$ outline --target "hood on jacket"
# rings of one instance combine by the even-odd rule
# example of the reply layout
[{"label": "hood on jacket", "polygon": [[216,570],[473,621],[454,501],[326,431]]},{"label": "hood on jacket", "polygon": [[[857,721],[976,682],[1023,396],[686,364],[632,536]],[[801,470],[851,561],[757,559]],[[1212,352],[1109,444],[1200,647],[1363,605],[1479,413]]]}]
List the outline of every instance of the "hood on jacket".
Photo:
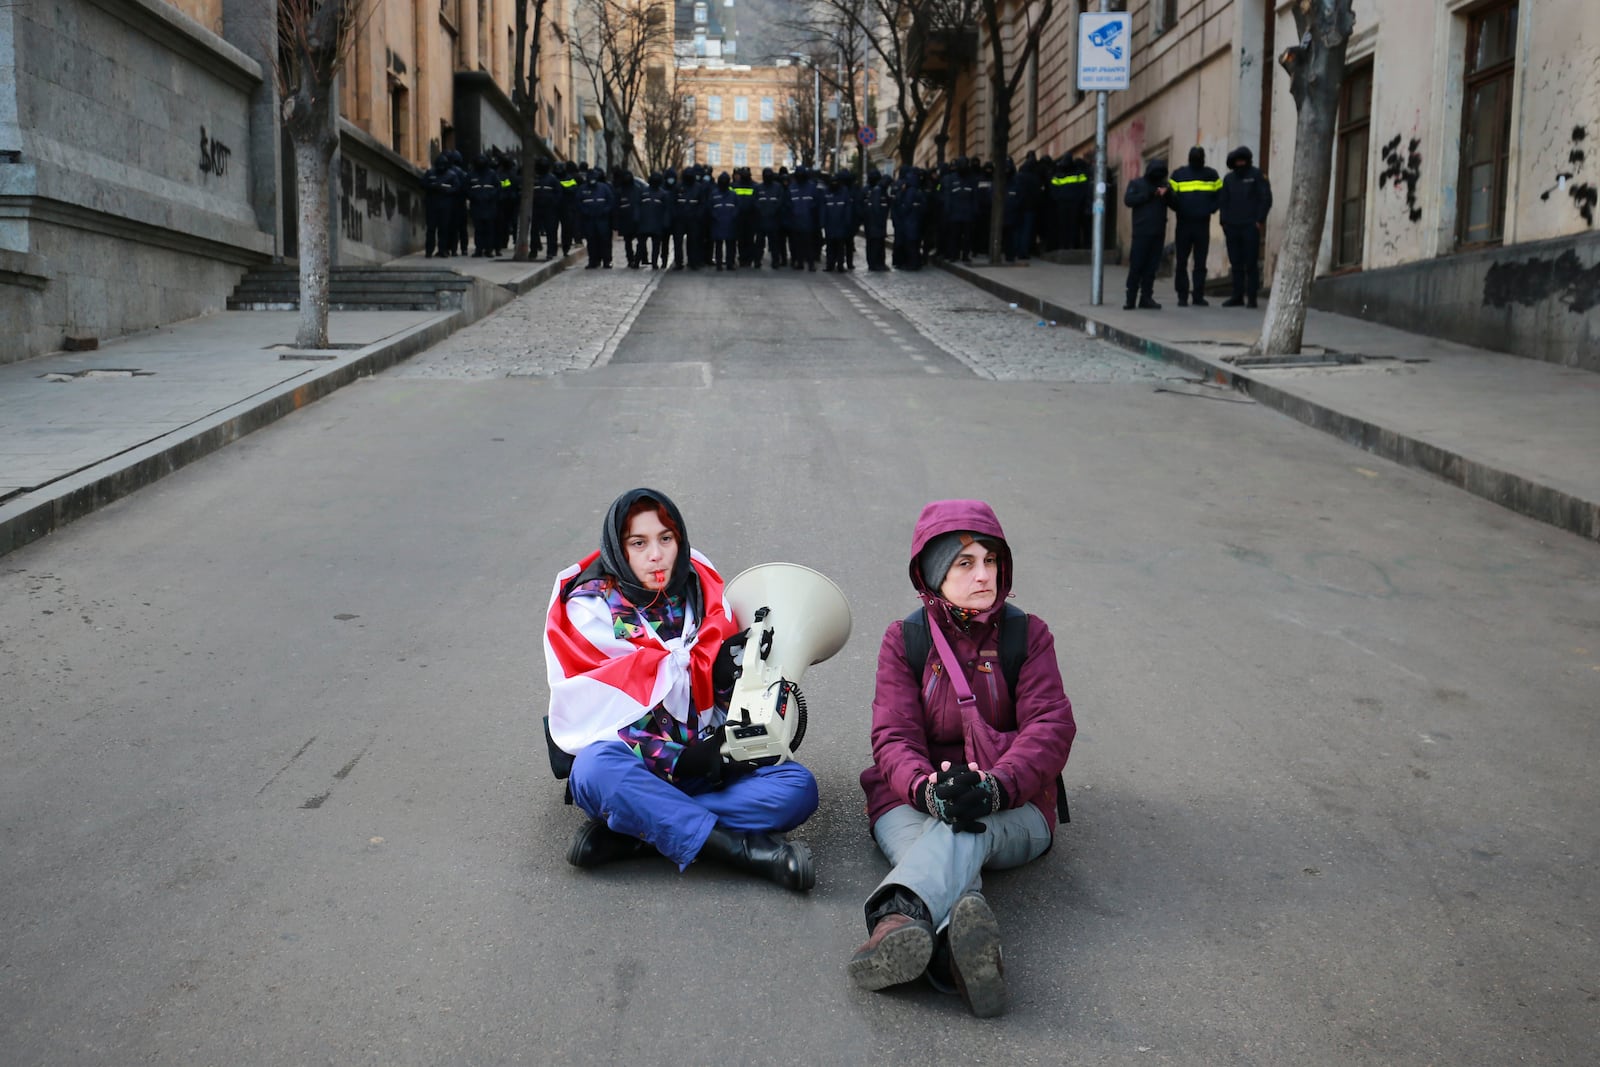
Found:
[{"label": "hood on jacket", "polygon": [[1226,159],[1226,165],[1229,170],[1233,169],[1237,163],[1242,162],[1247,165],[1253,165],[1253,152],[1248,146],[1239,146],[1229,153]]},{"label": "hood on jacket", "polygon": [[631,603],[637,606],[648,605],[661,595],[640,585],[629,564],[624,544],[628,511],[641,500],[650,501],[669,516],[672,525],[676,527],[678,552],[665,591],[668,595],[681,595],[687,598],[698,621],[702,616],[700,590],[692,569],[691,550],[686,524],[675,503],[665,494],[653,489],[642,487],[623,493],[611,504],[601,530],[599,558],[562,588],[563,599],[570,598],[572,590],[583,583],[602,576],[613,579]]},{"label": "hood on jacket", "polygon": [[920,597],[935,599],[944,604],[936,589],[928,589],[921,573],[920,556],[931,540],[945,533],[963,531],[974,533],[981,539],[996,541],[999,570],[995,605],[979,616],[984,617],[997,610],[1002,610],[1011,590],[1012,576],[1012,556],[1001,526],[991,507],[983,501],[958,499],[929,502],[922,510],[913,531],[909,571],[912,585]]},{"label": "hood on jacket", "polygon": [[1188,162],[1189,166],[1198,168],[1205,166],[1205,152],[1203,147],[1195,146],[1190,148],[1188,155]]},{"label": "hood on jacket", "polygon": [[1150,160],[1146,165],[1144,178],[1153,183],[1159,183],[1165,181],[1169,173],[1167,162],[1164,158],[1156,158]]}]

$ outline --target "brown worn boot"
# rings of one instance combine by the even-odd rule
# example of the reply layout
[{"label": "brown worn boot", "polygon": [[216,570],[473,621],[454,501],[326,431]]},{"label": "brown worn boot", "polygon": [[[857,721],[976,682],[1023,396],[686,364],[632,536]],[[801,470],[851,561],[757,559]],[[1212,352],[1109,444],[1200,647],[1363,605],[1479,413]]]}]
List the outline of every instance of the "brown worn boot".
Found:
[{"label": "brown worn boot", "polygon": [[933,953],[934,933],[931,923],[900,913],[891,913],[879,921],[868,940],[853,954],[847,965],[847,972],[857,987],[872,991],[915,980],[926,970]]},{"label": "brown worn boot", "polygon": [[997,920],[981,893],[970,892],[960,897],[952,910],[948,931],[953,975],[958,992],[974,1015],[983,1018],[999,1015],[1005,1010],[1006,994],[1000,932]]}]

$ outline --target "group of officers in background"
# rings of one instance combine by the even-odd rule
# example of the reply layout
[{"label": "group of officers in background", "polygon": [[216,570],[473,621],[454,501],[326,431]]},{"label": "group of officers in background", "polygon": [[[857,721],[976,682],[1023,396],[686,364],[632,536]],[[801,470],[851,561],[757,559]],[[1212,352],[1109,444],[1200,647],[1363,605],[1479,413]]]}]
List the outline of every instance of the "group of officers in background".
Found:
[{"label": "group of officers in background", "polygon": [[[717,174],[699,165],[653,172],[641,183],[625,168],[606,173],[583,163],[538,161],[532,200],[531,256],[552,259],[584,244],[590,269],[612,268],[614,239],[620,235],[628,268],[735,271],[762,267],[831,272],[855,269],[856,235],[865,236],[867,270],[919,270],[930,256],[961,263],[988,252],[996,180],[1002,182],[1002,253],[1006,262],[1026,261],[1036,252],[1086,248],[1090,242],[1092,199],[1090,161],[1068,155],[1056,160],[1030,153],[1019,166],[1007,159],[998,175],[993,164],[963,157],[931,168],[903,166],[892,176],[870,168],[863,179],[853,170],[763,169],[759,182],[745,166]],[[1229,153],[1225,177],[1205,165],[1204,149],[1192,148],[1187,165],[1169,177],[1165,159],[1150,160],[1143,175],[1129,182],[1123,200],[1133,215],[1126,309],[1159,309],[1151,290],[1164,253],[1167,212],[1178,215],[1175,280],[1179,306],[1204,306],[1211,214],[1220,214],[1233,274],[1233,294],[1224,306],[1256,306],[1261,235],[1272,203],[1270,187],[1246,146]],[[459,152],[442,152],[424,176],[427,257],[466,255],[469,217],[475,257],[500,257],[513,241],[522,194],[520,169],[513,158],[493,148],[466,167]]]},{"label": "group of officers in background", "polygon": [[[716,175],[705,165],[653,172],[642,182],[621,167],[609,174],[580,162],[537,162],[530,253],[550,260],[580,244],[587,246],[590,270],[612,267],[614,236],[621,236],[628,268],[735,271],[762,267],[836,271],[855,269],[855,236],[865,236],[867,270],[919,270],[930,256],[961,262],[988,251],[996,171],[993,164],[963,157],[932,168],[901,167],[896,174],[818,171],[806,166],[763,169],[759,180],[744,166]],[[502,256],[513,241],[522,192],[520,171],[512,157],[492,149],[465,167],[459,152],[442,152],[423,178],[427,224],[424,250],[429,257],[468,254],[468,218],[475,257]],[[1091,204],[1089,162],[1068,156],[1055,160],[1029,154],[1019,166],[1007,159],[997,179],[1003,182],[1003,254],[1007,261],[1027,260],[1034,252],[1087,247]]]}]

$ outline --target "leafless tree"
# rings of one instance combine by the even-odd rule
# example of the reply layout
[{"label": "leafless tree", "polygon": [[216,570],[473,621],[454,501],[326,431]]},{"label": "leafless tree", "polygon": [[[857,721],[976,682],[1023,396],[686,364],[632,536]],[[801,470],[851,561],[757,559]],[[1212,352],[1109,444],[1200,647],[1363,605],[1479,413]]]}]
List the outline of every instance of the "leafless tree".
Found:
[{"label": "leafless tree", "polygon": [[[538,177],[535,170],[538,154],[536,147],[539,140],[537,127],[541,103],[538,91],[542,38],[547,0],[526,0],[516,4],[515,31],[515,56],[511,97],[517,112],[522,143],[521,166],[521,188],[514,253],[514,260],[527,261],[529,257],[534,195]],[[528,17],[531,6],[533,16],[531,26]]]},{"label": "leafless tree", "polygon": [[300,316],[295,345],[304,348],[327,348],[330,280],[331,224],[329,188],[331,162],[339,143],[336,79],[373,7],[373,0],[278,0],[275,74],[283,127],[291,142],[295,164]]},{"label": "leafless tree", "polygon": [[1278,61],[1288,74],[1297,112],[1297,123],[1289,205],[1261,335],[1254,350],[1264,356],[1295,354],[1301,350],[1306,312],[1326,215],[1339,101],[1345,68],[1345,54],[1355,23],[1352,0],[1295,0],[1290,6],[1299,35],[1298,42],[1282,52]]},{"label": "leafless tree", "polygon": [[898,139],[893,150],[903,164],[910,164],[938,102],[945,100],[943,131],[947,135],[952,109],[949,105],[961,70],[975,61],[977,0],[813,0],[814,7],[827,10],[831,21],[843,21],[853,26],[863,44],[878,58],[878,69],[894,85],[895,109],[900,116]]},{"label": "leafless tree", "polygon": [[[790,69],[793,73],[793,78],[775,116],[774,135],[787,149],[792,159],[809,166],[819,165],[820,156],[816,142],[817,113],[816,108],[817,101],[816,88],[818,77],[810,67],[794,63]],[[823,112],[820,122],[822,145],[830,143],[835,137],[833,121]]]},{"label": "leafless tree", "polygon": [[[1003,0],[979,0],[982,31],[990,52],[985,72],[989,85],[989,123],[990,141],[986,155],[997,164],[990,216],[990,261],[1000,262],[1006,184],[1000,166],[1008,153],[1013,102],[1031,61],[1037,55],[1041,36],[1053,13],[1054,0],[1023,0],[1014,7],[1019,13],[1019,23],[1008,27],[1004,21],[1004,9],[1012,7]],[[1007,40],[1014,41],[1011,68],[1007,75]]]},{"label": "leafless tree", "polygon": [[[865,71],[864,60],[870,46],[865,29],[867,0],[813,0],[795,16],[780,23],[800,42],[795,50],[808,56],[825,87],[838,103],[837,113],[830,122],[830,130],[814,159],[826,160],[828,144],[838,142],[841,156],[855,146],[854,132],[861,124]],[[816,75],[807,72],[811,80],[806,95],[811,97],[817,80]],[[834,159],[834,170],[844,167],[843,159]],[[825,100],[824,111],[830,110]]]},{"label": "leafless tree", "polygon": [[627,163],[637,155],[632,127],[648,87],[650,70],[671,62],[670,13],[666,0],[577,0],[578,25],[570,40],[572,54],[587,72],[599,107],[610,110],[616,122],[603,124],[607,170],[619,160],[613,149],[619,126],[623,142],[620,162]]},{"label": "leafless tree", "polygon": [[659,171],[680,165],[695,132],[695,119],[687,96],[678,84],[675,67],[670,65],[651,70],[647,78],[640,114],[644,145],[643,157],[649,171]]}]

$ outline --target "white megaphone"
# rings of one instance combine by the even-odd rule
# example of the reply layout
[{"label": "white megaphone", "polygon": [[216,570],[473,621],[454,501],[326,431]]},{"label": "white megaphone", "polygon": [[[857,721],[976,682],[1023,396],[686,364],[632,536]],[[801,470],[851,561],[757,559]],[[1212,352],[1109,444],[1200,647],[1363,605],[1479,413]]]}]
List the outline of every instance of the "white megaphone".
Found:
[{"label": "white megaphone", "polygon": [[799,746],[806,728],[806,706],[796,683],[808,667],[831,658],[845,645],[851,630],[851,616],[845,596],[834,582],[811,568],[789,563],[769,563],[744,570],[727,585],[724,597],[737,623],[750,627],[740,670],[731,698],[723,753],[730,759],[763,765],[785,762]]}]

